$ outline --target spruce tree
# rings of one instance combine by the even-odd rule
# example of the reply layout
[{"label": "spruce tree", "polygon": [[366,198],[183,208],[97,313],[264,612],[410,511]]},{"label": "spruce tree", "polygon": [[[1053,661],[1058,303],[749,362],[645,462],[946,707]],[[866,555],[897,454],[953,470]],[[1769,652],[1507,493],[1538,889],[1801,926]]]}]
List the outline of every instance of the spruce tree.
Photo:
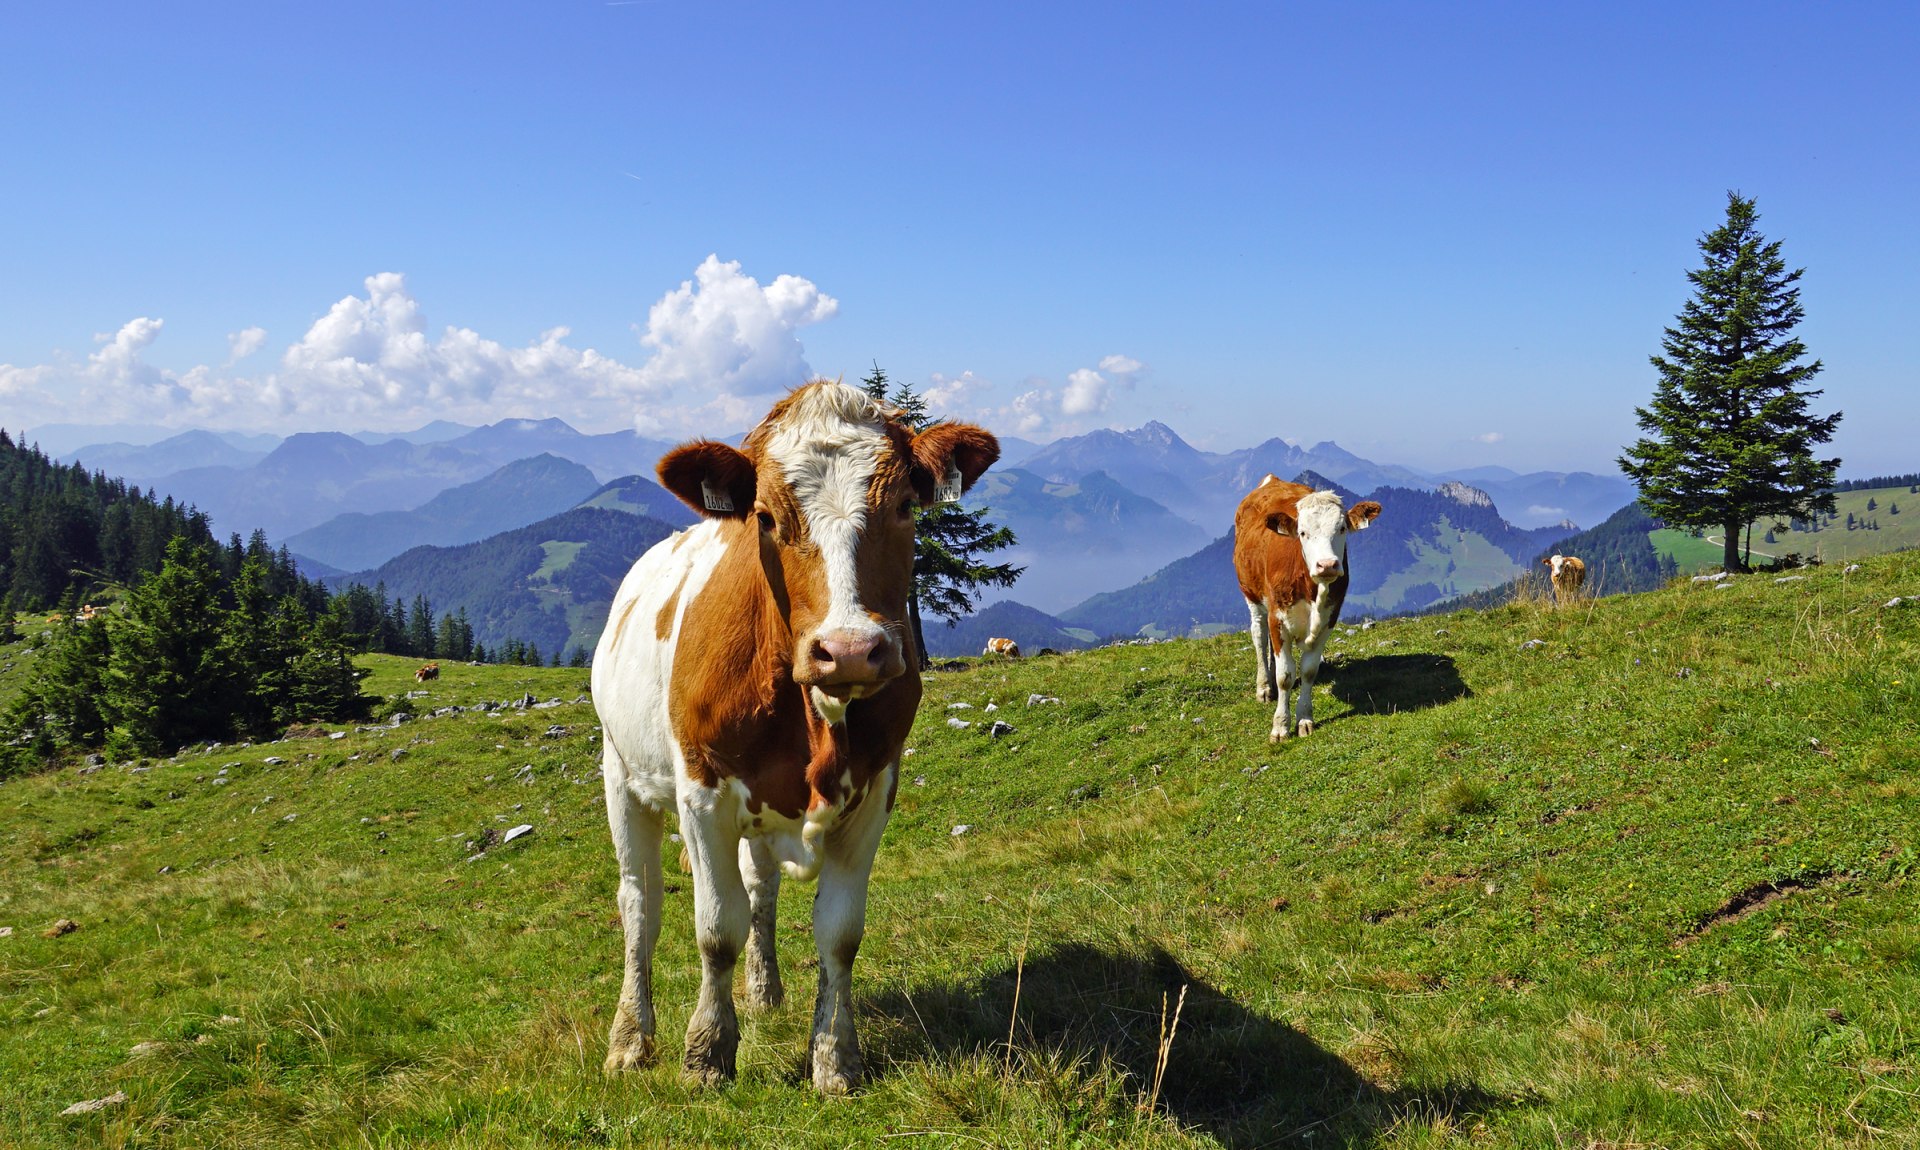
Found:
[{"label": "spruce tree", "polygon": [[1637,409],[1639,426],[1648,434],[1626,449],[1618,464],[1640,486],[1640,501],[1650,513],[1674,525],[1719,527],[1724,533],[1723,567],[1731,572],[1745,569],[1740,547],[1741,530],[1766,515],[1803,515],[1835,509],[1832,488],[1839,459],[1816,459],[1813,448],[1830,441],[1841,414],[1814,416],[1807,405],[1822,392],[1802,386],[1822,369],[1820,361],[1805,362],[1806,346],[1791,333],[1804,315],[1796,285],[1805,269],[1787,270],[1778,241],[1768,242],[1758,230],[1754,200],[1729,192],[1725,223],[1699,240],[1704,265],[1686,274],[1695,291],[1662,341],[1663,353],[1650,359],[1659,376],[1651,406]]},{"label": "spruce tree", "polygon": [[204,552],[181,535],[168,542],[163,568],[127,593],[125,612],[114,627],[105,688],[107,709],[119,735],[131,749],[146,753],[170,750],[202,737],[225,737],[234,726],[232,700],[238,672],[231,647],[224,641],[215,575]]}]

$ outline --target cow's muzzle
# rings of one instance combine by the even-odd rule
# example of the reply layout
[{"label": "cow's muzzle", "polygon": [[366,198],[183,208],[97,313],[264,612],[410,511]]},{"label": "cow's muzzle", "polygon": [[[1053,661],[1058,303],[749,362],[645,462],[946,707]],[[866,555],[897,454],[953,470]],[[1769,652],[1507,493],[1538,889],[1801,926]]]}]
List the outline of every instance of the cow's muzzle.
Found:
[{"label": "cow's muzzle", "polygon": [[837,695],[836,688],[853,688],[883,683],[903,673],[904,663],[900,648],[885,631],[877,628],[870,631],[836,630],[817,634],[809,645],[804,665],[796,668],[795,680]]}]

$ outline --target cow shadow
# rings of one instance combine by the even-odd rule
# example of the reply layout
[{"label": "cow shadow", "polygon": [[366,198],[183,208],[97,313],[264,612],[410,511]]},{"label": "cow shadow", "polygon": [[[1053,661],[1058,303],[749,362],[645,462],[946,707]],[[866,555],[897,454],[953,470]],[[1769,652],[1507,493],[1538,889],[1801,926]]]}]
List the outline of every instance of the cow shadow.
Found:
[{"label": "cow shadow", "polygon": [[1460,675],[1453,657],[1441,654],[1396,654],[1344,660],[1337,664],[1324,664],[1320,677],[1335,698],[1347,706],[1353,715],[1374,715],[1427,709],[1472,696],[1472,692]]},{"label": "cow shadow", "polygon": [[1018,1011],[1013,1032],[1015,1050],[1058,1064],[1078,1065],[1090,1072],[1107,1065],[1125,1075],[1128,1087],[1144,1098],[1154,1078],[1163,1026],[1185,986],[1186,994],[1165,1068],[1159,1103],[1183,1128],[1203,1130],[1228,1147],[1370,1145],[1379,1132],[1405,1119],[1465,1121],[1526,1101],[1496,1096],[1469,1082],[1415,1089],[1376,1086],[1350,1064],[1293,1027],[1250,1010],[1198,977],[1162,947],[1140,954],[1120,954],[1072,942],[1031,957],[1018,971],[1012,962],[963,983],[890,992],[862,1002],[871,1064],[898,1068],[934,1057],[959,1055],[1004,1060],[1018,982]]}]

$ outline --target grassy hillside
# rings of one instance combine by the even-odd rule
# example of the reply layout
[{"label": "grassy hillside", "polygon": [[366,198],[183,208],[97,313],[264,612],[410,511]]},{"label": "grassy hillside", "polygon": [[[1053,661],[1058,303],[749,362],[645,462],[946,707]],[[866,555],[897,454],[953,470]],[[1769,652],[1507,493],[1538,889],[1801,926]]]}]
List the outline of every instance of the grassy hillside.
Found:
[{"label": "grassy hillside", "polygon": [[[809,889],[790,883],[779,930],[789,1005],[746,1020],[737,1085],[691,1091],[674,1069],[696,982],[689,884],[671,867],[656,978],[664,1065],[612,1082],[599,1073],[620,952],[590,706],[451,715],[375,730],[14,780],[0,788],[0,1014],[0,1144],[12,1146],[894,1146],[1867,1147],[1920,1143],[1920,608],[1884,604],[1920,592],[1920,553],[1788,581],[1742,576],[1727,591],[1687,585],[1557,613],[1529,604],[1341,629],[1310,738],[1270,747],[1241,635],[980,665],[933,676],[874,883],[855,991],[874,1081],[852,1100],[818,1101],[799,1073],[810,1013]],[[577,700],[583,671],[450,667],[415,708],[532,695]],[[950,703],[999,703],[1015,734],[999,740],[945,725]],[[376,691],[402,691],[407,663],[373,658]],[[1185,988],[1154,1106],[1155,1052]],[[126,1102],[67,1118],[65,1106],[118,1093]],[[485,843],[521,821],[536,829],[511,845]]]}]

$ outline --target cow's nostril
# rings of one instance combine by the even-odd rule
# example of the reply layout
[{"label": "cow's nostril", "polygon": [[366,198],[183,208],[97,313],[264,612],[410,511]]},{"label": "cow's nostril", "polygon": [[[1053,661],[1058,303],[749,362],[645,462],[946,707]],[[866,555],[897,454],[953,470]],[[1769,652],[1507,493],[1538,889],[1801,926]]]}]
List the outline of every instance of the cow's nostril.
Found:
[{"label": "cow's nostril", "polygon": [[816,640],[811,644],[810,658],[817,664],[828,667],[834,666],[836,660],[834,654],[824,642]]}]

